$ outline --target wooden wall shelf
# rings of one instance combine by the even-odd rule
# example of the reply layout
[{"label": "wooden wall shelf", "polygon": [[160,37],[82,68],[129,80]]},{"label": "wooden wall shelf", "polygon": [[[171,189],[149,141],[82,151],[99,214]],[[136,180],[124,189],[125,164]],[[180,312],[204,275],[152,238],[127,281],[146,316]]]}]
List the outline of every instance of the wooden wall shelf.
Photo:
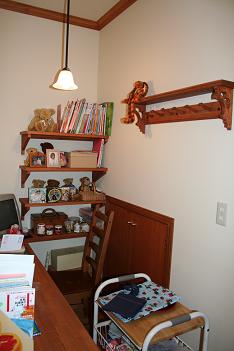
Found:
[{"label": "wooden wall shelf", "polygon": [[86,201],[61,201],[57,202],[37,203],[29,203],[29,202],[28,198],[19,198],[19,200],[21,204],[21,218],[23,221],[25,214],[29,211],[31,207],[45,207],[64,206],[76,205],[95,204],[102,204],[106,202],[102,200],[103,201],[93,200],[95,201],[90,200]]},{"label": "wooden wall shelf", "polygon": [[[145,126],[151,124],[167,123],[174,122],[189,121],[211,119],[222,119],[225,127],[230,130],[232,126],[232,114],[233,96],[234,82],[225,80],[217,80],[210,82],[201,84],[180,89],[137,99],[134,100],[129,98],[124,100],[123,102],[128,103],[128,112],[126,117],[122,119],[123,123],[133,123],[136,117],[137,119],[136,124],[142,133],[145,133]],[[163,108],[156,110],[146,111],[146,106],[148,105],[170,101],[206,94],[211,93],[211,99],[216,100],[208,103],[201,103],[190,105],[186,105],[181,107]]]},{"label": "wooden wall shelf", "polygon": [[109,138],[108,136],[100,135],[80,134],[71,134],[65,133],[51,132],[47,132],[27,131],[22,131],[21,133],[20,131],[21,137],[21,154],[24,154],[28,143],[30,139],[43,139],[60,140],[64,140],[85,141],[93,141],[97,139],[104,139],[105,142],[107,142]]},{"label": "wooden wall shelf", "polygon": [[78,168],[58,167],[30,167],[22,166],[23,165],[19,166],[21,170],[21,187],[24,188],[25,183],[29,176],[32,172],[92,172],[92,181],[95,182],[108,172],[108,168],[107,168],[102,167],[98,168]]}]

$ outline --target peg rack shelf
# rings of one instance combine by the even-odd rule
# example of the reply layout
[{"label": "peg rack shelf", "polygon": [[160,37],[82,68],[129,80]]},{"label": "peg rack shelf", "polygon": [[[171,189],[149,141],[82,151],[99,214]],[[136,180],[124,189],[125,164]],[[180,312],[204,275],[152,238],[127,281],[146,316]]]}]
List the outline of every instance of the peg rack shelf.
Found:
[{"label": "peg rack shelf", "polygon": [[[124,118],[125,122],[123,123],[131,123],[135,121],[132,118],[132,112],[137,120],[136,124],[142,133],[145,134],[145,126],[151,124],[155,124],[175,122],[200,120],[211,119],[222,119],[225,127],[230,130],[232,126],[232,114],[233,96],[234,82],[225,80],[218,80],[201,84],[167,92],[140,98],[136,101],[131,101],[123,100],[131,106],[128,109],[127,117]],[[168,108],[163,108],[156,110],[146,111],[146,106],[159,103],[206,94],[211,93],[211,99],[216,100],[211,102]]]}]

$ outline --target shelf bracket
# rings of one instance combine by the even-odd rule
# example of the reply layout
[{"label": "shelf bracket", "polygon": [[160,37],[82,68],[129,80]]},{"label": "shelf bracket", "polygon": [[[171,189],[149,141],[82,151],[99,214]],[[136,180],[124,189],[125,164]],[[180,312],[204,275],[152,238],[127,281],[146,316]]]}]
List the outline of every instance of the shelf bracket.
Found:
[{"label": "shelf bracket", "polygon": [[[136,119],[136,124],[144,135],[145,133],[145,126],[151,124],[156,124],[176,122],[201,120],[210,119],[223,119],[224,127],[231,131],[232,123],[232,114],[233,96],[234,82],[222,80],[218,80],[216,81],[210,82],[168,92],[146,97],[142,96],[138,96],[136,100],[134,97],[130,99],[133,90],[129,93],[129,97],[121,102],[128,103],[127,116],[121,119],[121,122],[126,124],[133,123]],[[146,112],[146,105],[150,105],[163,102],[205,94],[211,93],[211,99],[218,100],[206,103],[200,103],[192,105],[188,105],[177,107],[156,109]]]},{"label": "shelf bracket", "polygon": [[221,109],[220,113],[220,117],[223,121],[225,127],[229,130],[231,130],[232,124],[232,114],[233,96],[233,92],[231,88],[229,87],[221,86],[217,86],[219,87],[215,87],[213,92],[211,96],[212,99],[217,99],[220,104]]},{"label": "shelf bracket", "polygon": [[23,169],[21,169],[21,188],[24,188],[25,183],[27,180],[30,174],[30,172],[28,172]]},{"label": "shelf bracket", "polygon": [[95,182],[101,178],[102,176],[103,178],[103,175],[107,172],[97,172],[93,171],[92,174],[92,181]]},{"label": "shelf bracket", "polygon": [[24,220],[25,215],[26,215],[30,208],[25,206],[22,202],[21,204],[21,220]]},{"label": "shelf bracket", "polygon": [[23,155],[25,154],[25,150],[28,143],[31,137],[30,134],[22,134],[21,137],[21,154]]}]

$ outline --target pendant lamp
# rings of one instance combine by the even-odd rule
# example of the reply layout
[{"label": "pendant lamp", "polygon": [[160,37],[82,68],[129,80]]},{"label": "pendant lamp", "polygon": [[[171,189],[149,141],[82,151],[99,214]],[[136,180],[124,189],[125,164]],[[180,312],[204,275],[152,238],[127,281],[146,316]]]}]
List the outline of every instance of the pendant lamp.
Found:
[{"label": "pendant lamp", "polygon": [[73,90],[78,89],[78,87],[74,82],[73,76],[72,73],[68,67],[68,52],[69,32],[69,27],[70,7],[70,0],[67,0],[67,9],[66,36],[66,42],[65,61],[65,66],[60,72],[57,81],[52,85],[54,89],[67,90]]}]

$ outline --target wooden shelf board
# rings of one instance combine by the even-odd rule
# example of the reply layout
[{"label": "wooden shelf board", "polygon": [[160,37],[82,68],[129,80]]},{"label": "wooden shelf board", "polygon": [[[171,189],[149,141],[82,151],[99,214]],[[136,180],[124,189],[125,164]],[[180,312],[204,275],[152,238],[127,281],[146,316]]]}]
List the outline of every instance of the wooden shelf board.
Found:
[{"label": "wooden shelf board", "polygon": [[105,201],[91,201],[93,200],[85,201],[61,201],[57,202],[41,203],[29,203],[28,198],[20,198],[19,200],[22,205],[26,208],[37,207],[60,206],[64,206],[84,204],[98,204],[105,203]]},{"label": "wooden shelf board", "polygon": [[92,141],[98,139],[103,139],[107,141],[109,137],[108,136],[100,135],[80,134],[73,134],[54,132],[46,132],[28,131],[21,131],[20,134],[29,138],[34,139],[48,139],[67,140],[80,140],[85,141],[83,140]]},{"label": "wooden shelf board", "polygon": [[27,167],[22,165],[18,167],[22,170],[22,171],[30,173],[33,172],[103,172],[103,173],[107,172],[108,169],[103,167],[95,168],[78,168],[60,167]]},{"label": "wooden shelf board", "polygon": [[24,154],[25,150],[30,139],[43,139],[60,140],[89,141],[93,141],[101,139],[104,139],[105,144],[108,141],[109,137],[104,135],[100,135],[80,134],[73,134],[54,132],[48,132],[28,131],[22,131],[20,132],[21,136],[21,154]]},{"label": "wooden shelf board", "polygon": [[75,238],[86,237],[87,235],[87,233],[81,232],[79,233],[68,233],[54,234],[50,236],[46,235],[39,235],[32,233],[30,237],[28,239],[27,236],[24,240],[24,242],[30,243],[32,242],[45,241],[58,240]]}]

